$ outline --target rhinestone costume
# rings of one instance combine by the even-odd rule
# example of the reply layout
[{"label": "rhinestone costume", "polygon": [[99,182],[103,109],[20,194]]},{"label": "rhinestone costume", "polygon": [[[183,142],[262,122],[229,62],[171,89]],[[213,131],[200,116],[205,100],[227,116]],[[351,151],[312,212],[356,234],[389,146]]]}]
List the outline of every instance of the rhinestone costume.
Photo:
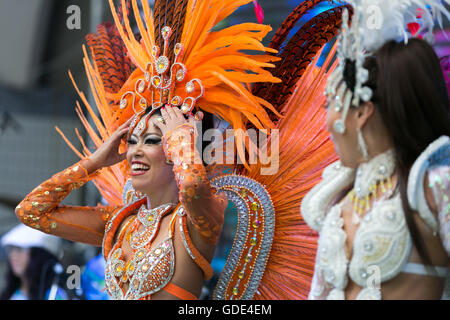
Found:
[{"label": "rhinestone costume", "polygon": [[[186,230],[189,222],[204,242],[216,243],[223,221],[223,209],[227,206],[225,195],[238,208],[238,224],[232,248],[213,295],[217,299],[305,299],[310,289],[317,245],[317,233],[307,226],[297,209],[304,196],[319,180],[321,170],[336,159],[333,146],[323,122],[325,111],[321,106],[326,102],[323,95],[328,75],[336,68],[332,58],[337,50],[334,46],[325,62],[319,60],[325,45],[335,37],[339,29],[344,5],[327,10],[304,23],[305,14],[321,2],[316,0],[302,1],[285,20],[273,37],[270,47],[266,47],[260,42],[272,29],[268,25],[248,23],[221,28],[218,24],[245,3],[252,1],[216,0],[155,1],[153,13],[147,0],[131,0],[132,10],[116,8],[110,0],[114,24],[101,24],[96,33],[88,36],[89,50],[85,51],[85,66],[95,104],[90,104],[83,93],[75,86],[86,109],[94,118],[94,125],[86,118],[80,105],[76,108],[84,126],[97,147],[120,126],[137,113],[144,117],[151,105],[150,113],[165,104],[180,107],[183,112],[193,111],[195,120],[200,120],[203,112],[219,116],[223,130],[228,126],[234,129],[235,149],[244,166],[226,161],[228,171],[218,170],[209,185],[203,167],[184,161],[171,153],[177,153],[173,139],[164,141],[167,158],[172,160],[180,192],[181,211],[173,221],[178,223],[175,233],[179,232],[187,252],[209,278],[211,267],[198,253]],[[76,235],[82,228],[74,228],[74,233],[65,233],[70,223],[83,226],[83,220],[73,214],[56,228],[64,237],[97,244],[104,243],[104,255],[110,256],[111,286],[126,275],[128,283],[139,270],[146,273],[147,265],[136,260],[134,265],[120,258],[123,252],[113,250],[113,237],[122,233],[112,231],[124,222],[124,241],[128,241],[126,231],[135,221],[125,220],[128,214],[137,213],[145,202],[127,183],[127,163],[121,163],[102,170],[93,180],[107,202],[116,205],[109,216],[95,225],[96,239]],[[242,129],[254,127],[270,140],[271,159],[258,158],[258,164],[246,163],[246,153],[252,151],[253,140],[237,133]],[[132,295],[144,299],[144,295],[161,286],[170,278],[171,241],[157,255],[163,263],[160,277],[148,284],[141,278],[135,283],[139,290]],[[47,216],[55,220],[61,207],[56,206]],[[133,14],[137,27],[138,35],[133,33],[130,18]],[[134,124],[140,131],[146,128],[137,116]],[[80,157],[91,154],[86,148],[81,153],[68,143]],[[123,290],[117,292],[118,297],[132,296]],[[234,160],[236,153],[226,150],[227,155]],[[259,143],[257,148],[264,152],[267,145]],[[279,141],[280,150],[273,150],[275,141]],[[170,292],[171,281],[163,290]],[[119,152],[125,152],[125,145],[120,145]],[[215,172],[215,164],[206,169]],[[300,43],[302,48],[300,57],[297,52]],[[191,127],[179,128],[188,133]],[[147,258],[154,259],[149,249]]]},{"label": "rhinestone costume", "polygon": [[[373,180],[380,182],[380,172],[388,172],[393,160],[390,151],[375,157],[358,170],[360,174],[355,174],[355,170],[343,167],[338,161],[324,170],[323,179],[305,198],[302,204],[302,212],[306,222],[320,234],[314,276],[309,299],[345,299],[344,293],[349,277],[362,288],[356,299],[381,299],[381,291],[369,281],[376,265],[379,269],[381,283],[392,279],[398,275],[408,261],[412,246],[412,239],[407,226],[401,202],[400,196],[397,192],[392,195],[388,193],[375,201],[362,220],[354,238],[352,258],[348,258],[345,247],[347,236],[343,228],[344,222],[342,215],[342,202],[329,208],[330,204],[336,196],[354,182],[355,186],[365,185],[358,180],[362,177],[365,182]],[[428,208],[417,211],[426,224],[436,233],[440,225],[440,234],[447,252],[450,253],[449,238],[449,221],[448,214],[450,210],[448,198],[450,191],[450,178],[449,155],[450,145],[448,137],[443,137],[428,147],[414,165],[408,180],[409,189],[423,192],[423,180],[418,179],[417,171],[427,172],[430,183],[428,187],[432,189],[439,211],[439,224],[428,207],[425,198],[419,200],[421,208]]]},{"label": "rhinestone costume", "polygon": [[[225,195],[213,193],[203,165],[194,163],[194,134],[191,126],[186,125],[164,135],[164,150],[174,150],[173,144],[180,145],[180,136],[186,139],[182,141],[189,151],[179,154],[173,153],[174,169],[180,193],[180,205],[174,210],[173,205],[168,204],[149,210],[145,209],[146,197],[138,199],[130,193],[129,187],[124,190],[124,201],[126,205],[122,207],[77,207],[59,206],[60,201],[74,189],[79,188],[97,174],[88,175],[81,162],[59,173],[39,186],[23,200],[16,209],[22,222],[34,228],[72,240],[86,242],[95,245],[102,244],[104,256],[107,261],[105,274],[108,292],[115,299],[149,299],[151,295],[168,285],[174,273],[175,261],[173,238],[175,231],[175,223],[177,219],[185,248],[194,261],[202,270],[207,280],[212,276],[211,266],[195,247],[187,230],[188,220],[206,243],[216,243],[222,227],[224,213],[227,202]],[[169,236],[155,247],[150,246],[158,232],[161,219],[169,210],[172,215]],[[123,260],[122,241],[128,241],[133,251],[133,257],[128,261]],[[118,230],[127,217],[131,217],[125,226]],[[122,291],[123,283],[129,284],[127,292]],[[98,229],[90,229],[85,226],[96,225]],[[117,240],[114,240],[118,231]],[[143,230],[138,229],[143,225]]]}]

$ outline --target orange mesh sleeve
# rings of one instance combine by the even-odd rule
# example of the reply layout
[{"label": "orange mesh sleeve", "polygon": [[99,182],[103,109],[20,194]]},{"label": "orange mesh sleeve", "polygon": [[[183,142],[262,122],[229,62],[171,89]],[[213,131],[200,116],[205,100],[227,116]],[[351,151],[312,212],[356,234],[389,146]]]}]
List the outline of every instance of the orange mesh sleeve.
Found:
[{"label": "orange mesh sleeve", "polygon": [[119,207],[102,206],[92,207],[60,206],[59,203],[73,190],[79,188],[94,177],[96,173],[89,175],[84,167],[83,169],[81,161],[76,164],[55,175],[37,187],[30,193],[25,198],[16,208],[16,214],[20,221],[26,225],[46,233],[52,234],[73,241],[82,242],[97,246],[101,246],[105,225],[114,211]]},{"label": "orange mesh sleeve", "polygon": [[174,165],[173,169],[179,189],[179,199],[186,211],[188,219],[205,242],[216,244],[223,226],[224,214],[227,203],[225,195],[218,195],[214,193],[208,180],[206,171],[199,154],[195,147],[196,135],[193,126],[189,124],[183,124],[172,131],[165,134],[163,141],[164,150],[167,158],[172,161]]}]

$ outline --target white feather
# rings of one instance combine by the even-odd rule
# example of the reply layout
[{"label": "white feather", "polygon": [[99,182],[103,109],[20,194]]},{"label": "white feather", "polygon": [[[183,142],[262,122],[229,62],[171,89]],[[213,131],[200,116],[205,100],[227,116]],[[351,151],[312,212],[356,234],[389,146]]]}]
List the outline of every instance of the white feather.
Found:
[{"label": "white feather", "polygon": [[[407,27],[408,23],[418,23],[420,26],[419,33],[425,34],[424,38],[427,40],[433,40],[432,33],[436,21],[442,27],[442,15],[445,15],[450,21],[450,14],[443,3],[450,4],[450,0],[348,0],[347,2],[353,6],[354,10],[354,14],[360,15],[361,21],[360,27],[363,35],[362,44],[367,51],[372,52],[376,50],[388,41],[393,40],[407,42],[411,35]],[[422,18],[417,18],[418,9],[422,9]],[[374,28],[373,21],[383,21]]]}]

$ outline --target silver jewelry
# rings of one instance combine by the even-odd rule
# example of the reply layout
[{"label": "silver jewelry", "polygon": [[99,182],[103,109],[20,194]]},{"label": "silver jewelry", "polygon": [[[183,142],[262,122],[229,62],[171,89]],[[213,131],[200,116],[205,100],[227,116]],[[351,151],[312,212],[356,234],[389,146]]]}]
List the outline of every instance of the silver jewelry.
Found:
[{"label": "silver jewelry", "polygon": [[360,128],[357,128],[357,133],[358,143],[359,149],[361,152],[365,161],[368,161],[369,159],[368,149],[363,136]]}]

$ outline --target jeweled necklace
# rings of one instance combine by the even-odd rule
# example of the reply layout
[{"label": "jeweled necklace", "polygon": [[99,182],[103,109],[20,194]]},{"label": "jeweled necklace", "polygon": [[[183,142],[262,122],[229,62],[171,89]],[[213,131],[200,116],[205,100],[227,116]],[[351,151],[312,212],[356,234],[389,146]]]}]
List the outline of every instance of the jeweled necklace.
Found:
[{"label": "jeweled necklace", "polygon": [[[137,213],[137,217],[134,221],[130,229],[131,238],[130,241],[130,245],[133,250],[138,250],[143,247],[145,247],[148,243],[152,241],[158,231],[161,220],[170,210],[177,205],[172,203],[167,203],[153,209],[147,209],[143,204]],[[138,232],[138,230],[141,225],[144,226],[144,230],[142,232]]]},{"label": "jeweled necklace", "polygon": [[[135,270],[135,267],[140,260],[144,258],[149,249],[159,229],[162,218],[174,210],[172,210],[176,205],[172,203],[165,204],[153,209],[147,209],[151,206],[147,200],[147,208],[143,204],[140,208],[136,216],[128,222],[126,226],[122,229],[123,231],[118,240],[115,246],[116,248],[113,253],[113,274],[119,279],[119,283],[127,282],[132,276]],[[123,252],[121,248],[124,238],[130,243],[132,254],[126,265],[122,259],[123,257]],[[142,224],[145,229],[141,232],[137,231]],[[128,226],[129,228],[127,233]]]},{"label": "jeweled necklace", "polygon": [[359,224],[362,216],[371,209],[371,204],[380,192],[380,190],[383,197],[390,196],[394,189],[391,178],[395,170],[396,163],[394,151],[391,149],[378,155],[369,161],[360,165],[357,170],[355,179],[354,188],[349,194],[349,198],[353,205],[353,211],[352,220],[355,225]]}]

